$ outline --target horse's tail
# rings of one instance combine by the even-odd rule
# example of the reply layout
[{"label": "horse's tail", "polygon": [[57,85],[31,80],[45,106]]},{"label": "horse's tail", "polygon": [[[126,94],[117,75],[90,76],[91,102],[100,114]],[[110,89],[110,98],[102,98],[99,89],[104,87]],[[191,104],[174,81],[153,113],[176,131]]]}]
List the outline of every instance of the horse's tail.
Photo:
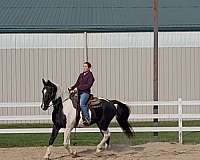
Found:
[{"label": "horse's tail", "polygon": [[123,131],[127,136],[129,138],[133,137],[132,128],[128,121],[128,116],[129,118],[130,112],[129,107],[125,104],[116,100],[112,100],[110,101],[114,104],[117,104],[117,109],[116,118],[120,126],[123,130]]}]

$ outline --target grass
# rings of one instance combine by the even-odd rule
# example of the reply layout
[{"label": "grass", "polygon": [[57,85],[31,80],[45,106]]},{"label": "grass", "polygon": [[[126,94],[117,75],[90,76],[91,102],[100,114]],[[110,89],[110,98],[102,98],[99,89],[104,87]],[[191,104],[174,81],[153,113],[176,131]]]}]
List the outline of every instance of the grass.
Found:
[{"label": "grass", "polygon": [[[0,147],[19,147],[38,146],[44,146],[48,145],[48,141],[50,134],[1,134],[0,137]],[[111,139],[111,143],[114,144],[130,144],[132,145],[146,143],[153,139],[153,134],[151,133],[137,133],[135,137],[130,141],[121,133],[112,133]],[[75,137],[72,133],[71,140],[71,144],[74,145],[96,145],[100,142],[101,138],[102,138],[100,134],[96,133],[77,133]],[[159,134],[159,141],[167,141],[174,142],[175,139],[176,141],[176,133],[170,133],[163,133]],[[63,143],[63,133],[60,133],[55,142],[55,145],[62,145]]]},{"label": "grass", "polygon": [[[48,145],[48,140],[50,136],[50,134],[0,134],[0,147],[19,147],[40,146],[44,146]],[[136,133],[133,139],[129,141],[123,133],[112,133],[111,138],[111,143],[114,144],[130,144],[132,145],[141,144],[154,141],[169,142],[177,142],[178,140],[178,136],[176,132],[163,132],[158,134],[160,135],[156,139],[153,135],[153,133]],[[102,137],[100,133],[76,133],[76,137],[73,133],[71,136],[71,144],[74,145],[97,145],[100,141]],[[50,127],[53,125],[51,124],[2,124],[1,123],[0,128],[43,128]],[[184,143],[186,143],[195,144],[200,143],[200,136],[199,132],[184,132],[183,137]],[[130,125],[137,127],[142,126],[146,126],[148,127],[153,126],[153,122],[135,122]],[[160,122],[160,126],[177,126],[177,122],[175,121],[162,121],[164,122]],[[186,126],[198,126],[200,125],[200,121],[184,121],[183,125]],[[60,133],[57,138],[55,142],[55,145],[62,145],[63,143],[63,133]],[[111,126],[114,127],[118,127],[118,124],[112,122]],[[92,127],[96,127],[94,124]]]}]

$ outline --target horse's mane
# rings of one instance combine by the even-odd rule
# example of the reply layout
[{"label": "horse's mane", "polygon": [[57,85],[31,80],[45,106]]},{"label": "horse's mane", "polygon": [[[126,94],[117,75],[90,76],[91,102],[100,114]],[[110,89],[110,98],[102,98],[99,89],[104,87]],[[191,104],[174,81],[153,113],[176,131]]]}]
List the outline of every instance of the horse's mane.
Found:
[{"label": "horse's mane", "polygon": [[65,93],[69,93],[67,91],[67,89],[62,89],[61,86],[55,83],[54,83],[57,87],[56,98],[61,97],[63,99],[67,99],[65,98],[69,97],[69,95]]}]

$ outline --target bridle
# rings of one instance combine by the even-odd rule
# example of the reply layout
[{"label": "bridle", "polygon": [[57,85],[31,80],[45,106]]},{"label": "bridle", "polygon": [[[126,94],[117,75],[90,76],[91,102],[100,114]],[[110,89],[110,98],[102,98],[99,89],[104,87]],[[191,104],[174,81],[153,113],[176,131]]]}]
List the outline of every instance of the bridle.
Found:
[{"label": "bridle", "polygon": [[[69,99],[71,99],[69,97],[64,99],[64,100],[55,104],[53,104],[53,101],[55,101],[59,98],[62,96],[60,96],[56,98],[50,101],[51,102],[52,101],[52,104],[47,106],[49,107],[48,108],[53,106],[56,105],[63,103]],[[51,88],[52,91],[53,87],[47,86],[45,86],[42,91],[43,95],[44,98],[44,93],[43,92],[45,88]],[[69,90],[68,88],[68,92],[71,93],[78,94],[78,92],[76,93],[77,92],[73,90]],[[53,91],[51,94],[51,98],[53,95]],[[44,102],[43,101],[43,103],[44,103]]]},{"label": "bridle", "polygon": [[[67,98],[62,101],[55,104],[48,105],[48,108],[55,105],[61,104],[68,100],[70,98]],[[53,101],[57,100],[59,98],[61,97],[58,97],[57,99],[51,100]]]}]

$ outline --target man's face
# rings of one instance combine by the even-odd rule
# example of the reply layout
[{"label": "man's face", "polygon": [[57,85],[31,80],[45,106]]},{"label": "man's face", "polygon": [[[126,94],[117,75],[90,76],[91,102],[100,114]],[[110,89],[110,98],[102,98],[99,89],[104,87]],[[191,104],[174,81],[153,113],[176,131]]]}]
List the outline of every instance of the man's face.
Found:
[{"label": "man's face", "polygon": [[83,64],[83,72],[85,72],[89,71],[90,67],[89,69],[87,64]]}]

